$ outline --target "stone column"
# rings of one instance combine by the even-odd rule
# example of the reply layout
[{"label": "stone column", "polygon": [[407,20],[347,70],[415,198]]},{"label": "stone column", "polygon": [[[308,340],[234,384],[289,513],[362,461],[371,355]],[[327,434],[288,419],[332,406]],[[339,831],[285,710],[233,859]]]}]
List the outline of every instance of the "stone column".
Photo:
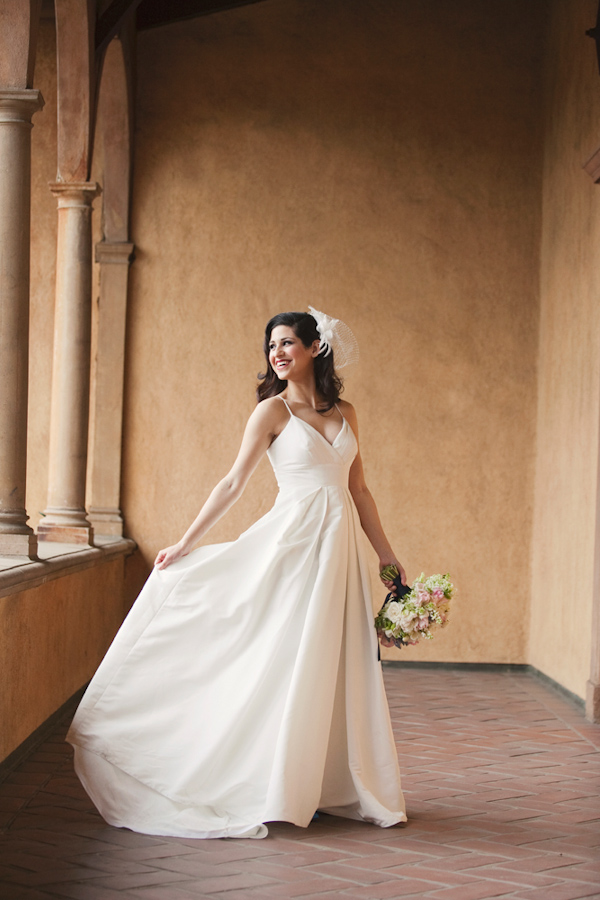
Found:
[{"label": "stone column", "polygon": [[99,192],[98,184],[85,182],[60,182],[50,186],[58,201],[58,228],[56,294],[50,433],[48,504],[38,530],[38,540],[92,544],[93,532],[85,511],[85,497],[89,406],[91,306],[91,220],[92,202]]},{"label": "stone column", "polygon": [[96,259],[100,266],[100,292],[98,309],[91,398],[88,486],[88,515],[95,533],[105,535],[123,535],[123,520],[120,508],[120,489],[125,333],[129,265],[134,247],[132,243],[103,241],[95,245]]},{"label": "stone column", "polygon": [[25,505],[27,437],[29,311],[30,207],[31,141],[32,115],[44,105],[41,92],[31,89],[1,89],[0,94],[0,408],[0,555],[36,556],[37,542],[32,530],[27,524]]}]

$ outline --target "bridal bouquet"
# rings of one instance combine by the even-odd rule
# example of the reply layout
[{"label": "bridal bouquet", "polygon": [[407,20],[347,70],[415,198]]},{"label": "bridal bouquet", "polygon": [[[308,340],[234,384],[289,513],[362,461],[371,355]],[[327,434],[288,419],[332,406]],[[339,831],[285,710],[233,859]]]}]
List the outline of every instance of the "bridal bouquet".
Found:
[{"label": "bridal bouquet", "polygon": [[432,629],[436,626],[443,626],[447,623],[449,605],[453,592],[453,586],[448,575],[433,575],[425,579],[424,572],[413,582],[412,587],[402,585],[397,568],[393,566],[386,566],[379,575],[386,581],[393,581],[397,590],[397,596],[391,593],[387,595],[385,602],[375,619],[375,625],[379,638],[384,645],[400,647],[417,643],[421,638],[432,639]]}]

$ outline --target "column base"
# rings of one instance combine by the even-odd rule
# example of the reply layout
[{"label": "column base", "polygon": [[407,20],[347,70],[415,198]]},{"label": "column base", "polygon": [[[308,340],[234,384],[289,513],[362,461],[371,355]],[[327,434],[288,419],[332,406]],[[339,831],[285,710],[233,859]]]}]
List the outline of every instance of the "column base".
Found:
[{"label": "column base", "polygon": [[37,546],[38,542],[37,537],[33,532],[29,533],[17,533],[13,534],[7,533],[0,533],[0,557],[15,556],[37,560]]},{"label": "column base", "polygon": [[124,524],[120,510],[111,508],[100,508],[90,507],[88,510],[88,517],[96,534],[101,535],[122,536]]},{"label": "column base", "polygon": [[38,525],[37,536],[39,542],[47,542],[68,543],[93,546],[93,529],[91,525],[65,525],[57,523],[44,523],[43,521]]},{"label": "column base", "polygon": [[600,723],[600,685],[588,680],[586,694],[586,716],[587,720],[593,723]]}]

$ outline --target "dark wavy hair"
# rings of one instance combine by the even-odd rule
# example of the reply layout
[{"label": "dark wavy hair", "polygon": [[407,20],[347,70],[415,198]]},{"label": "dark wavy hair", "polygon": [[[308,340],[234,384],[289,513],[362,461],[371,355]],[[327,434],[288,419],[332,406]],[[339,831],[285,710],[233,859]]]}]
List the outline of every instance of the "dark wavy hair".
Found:
[{"label": "dark wavy hair", "polygon": [[[273,329],[278,326],[289,326],[307,349],[316,340],[320,340],[316,321],[311,314],[302,312],[285,312],[277,315],[270,319],[266,326],[263,349],[267,363],[267,372],[258,374],[259,382],[256,390],[258,402],[278,395],[285,389],[287,382],[279,379],[269,362],[269,345]],[[314,359],[314,371],[317,391],[324,399],[325,405],[317,410],[320,414],[331,410],[338,400],[343,388],[343,382],[335,372],[334,363],[334,350],[327,356],[321,354]]]}]

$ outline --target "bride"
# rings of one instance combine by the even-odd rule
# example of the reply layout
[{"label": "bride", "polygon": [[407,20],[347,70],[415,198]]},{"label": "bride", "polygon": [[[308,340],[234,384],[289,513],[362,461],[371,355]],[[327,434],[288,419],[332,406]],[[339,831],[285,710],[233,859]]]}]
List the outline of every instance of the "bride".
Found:
[{"label": "bride", "polygon": [[[378,555],[380,568],[395,563],[405,582],[405,574],[382,529],[375,503],[366,485],[358,445],[357,418],[351,403],[338,399],[342,384],[335,371],[358,356],[355,338],[345,324],[311,308],[311,313],[281,313],[267,323],[264,348],[268,368],[257,389],[259,402],[247,424],[237,458],[228,474],[218,483],[182,539],[158,553],[152,573],[89,686],[66,739],[75,747],[75,771],[106,822],[144,833],[198,838],[265,837],[269,820],[308,826],[316,810],[387,826],[406,821],[396,752],[377,653],[364,534]],[[192,548],[238,499],[265,451],[273,467],[280,491],[273,508],[233,542]]]}]

